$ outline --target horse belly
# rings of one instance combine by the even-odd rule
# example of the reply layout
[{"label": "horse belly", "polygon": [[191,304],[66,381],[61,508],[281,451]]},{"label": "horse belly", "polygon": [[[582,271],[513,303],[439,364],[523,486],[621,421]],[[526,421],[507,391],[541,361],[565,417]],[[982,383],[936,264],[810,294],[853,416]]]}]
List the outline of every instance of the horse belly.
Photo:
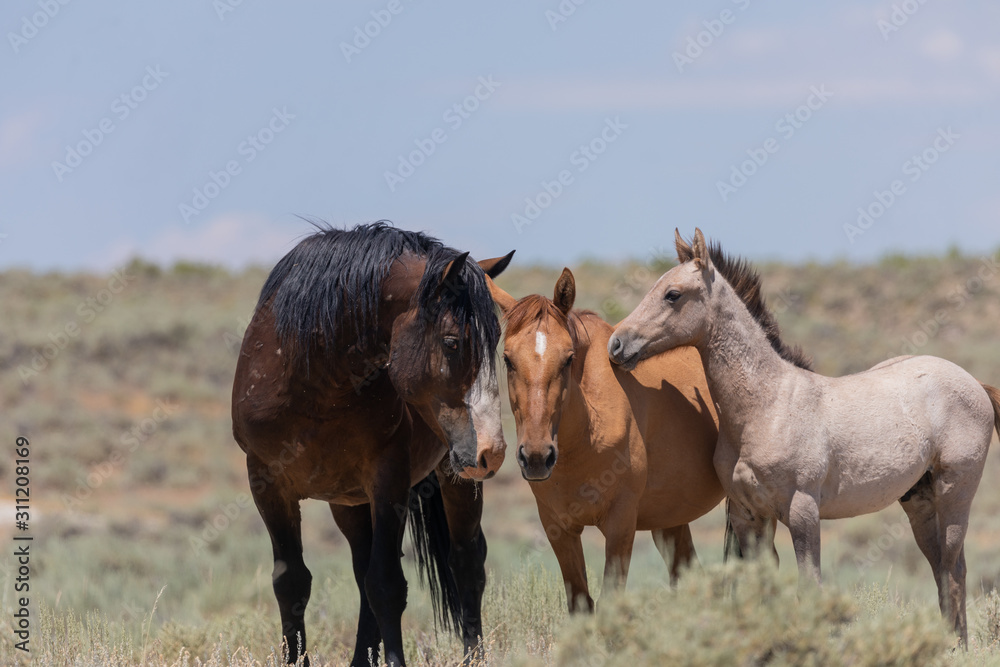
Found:
[{"label": "horse belly", "polygon": [[701,461],[687,463],[682,461],[670,475],[667,471],[650,469],[647,479],[647,487],[641,497],[638,510],[637,529],[644,530],[671,527],[691,522],[712,510],[724,498],[724,493],[710,458],[707,466]]},{"label": "horse belly", "polygon": [[820,501],[820,519],[834,519],[851,517],[878,511],[896,502],[919,481],[931,465],[928,447],[918,447],[909,448],[901,447],[883,457],[867,457],[863,465],[842,466],[829,474],[822,487]]}]

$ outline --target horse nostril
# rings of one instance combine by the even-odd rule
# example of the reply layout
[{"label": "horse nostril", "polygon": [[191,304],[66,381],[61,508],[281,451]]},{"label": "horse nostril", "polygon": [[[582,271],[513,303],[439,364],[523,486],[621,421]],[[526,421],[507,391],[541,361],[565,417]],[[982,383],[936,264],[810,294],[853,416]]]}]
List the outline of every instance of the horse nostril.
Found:
[{"label": "horse nostril", "polygon": [[621,354],[623,348],[623,344],[620,338],[613,336],[609,342],[609,350],[612,356],[617,357]]},{"label": "horse nostril", "polygon": [[479,456],[478,463],[479,468],[485,469],[489,467],[488,466],[487,457],[485,451]]},{"label": "horse nostril", "polygon": [[524,446],[522,445],[518,447],[517,454],[517,459],[519,464],[522,468],[527,467],[528,464],[526,456],[524,452]]},{"label": "horse nostril", "polygon": [[554,466],[556,462],[557,456],[556,450],[554,446],[550,446],[548,455],[546,458],[545,463],[546,469],[551,470]]}]

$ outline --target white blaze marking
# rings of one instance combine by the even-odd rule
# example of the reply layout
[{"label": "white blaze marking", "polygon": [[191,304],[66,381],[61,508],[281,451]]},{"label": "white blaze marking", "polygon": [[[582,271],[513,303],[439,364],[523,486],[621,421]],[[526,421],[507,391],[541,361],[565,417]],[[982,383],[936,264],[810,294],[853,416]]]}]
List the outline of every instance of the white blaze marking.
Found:
[{"label": "white blaze marking", "polygon": [[466,397],[466,403],[469,407],[474,429],[478,437],[483,437],[491,439],[495,442],[503,442],[502,426],[500,416],[500,396],[499,387],[495,373],[487,365],[483,366],[478,375],[476,383],[469,391]]},{"label": "white blaze marking", "polygon": [[540,331],[536,332],[535,350],[538,356],[542,357],[546,351],[547,341],[545,334]]}]

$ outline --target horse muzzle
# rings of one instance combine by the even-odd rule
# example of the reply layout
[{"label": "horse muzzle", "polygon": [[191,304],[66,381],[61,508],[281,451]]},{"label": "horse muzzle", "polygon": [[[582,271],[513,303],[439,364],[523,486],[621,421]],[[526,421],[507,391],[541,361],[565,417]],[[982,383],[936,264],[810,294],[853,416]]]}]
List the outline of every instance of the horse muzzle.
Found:
[{"label": "horse muzzle", "polygon": [[628,346],[624,340],[616,334],[610,337],[608,344],[608,351],[609,359],[615,364],[628,371],[634,370],[641,359],[639,351],[628,350]]},{"label": "horse muzzle", "polygon": [[453,458],[452,462],[455,469],[459,471],[459,476],[478,481],[483,481],[494,477],[505,459],[505,455],[504,448],[490,448],[482,451],[478,454],[475,465],[457,465]]},{"label": "horse muzzle", "polygon": [[549,478],[558,457],[558,453],[554,443],[548,443],[540,446],[527,447],[523,444],[519,445],[517,451],[517,458],[523,478],[528,481],[543,481]]}]

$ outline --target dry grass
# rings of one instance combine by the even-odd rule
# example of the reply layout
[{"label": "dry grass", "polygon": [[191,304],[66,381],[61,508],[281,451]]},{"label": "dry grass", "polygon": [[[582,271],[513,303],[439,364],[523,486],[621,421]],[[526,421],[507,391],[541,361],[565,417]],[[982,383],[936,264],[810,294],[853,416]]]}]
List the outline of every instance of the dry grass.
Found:
[{"label": "dry grass", "polygon": [[[553,573],[524,568],[493,582],[484,609],[486,633],[483,658],[473,665],[720,665],[1000,665],[995,639],[976,633],[967,654],[955,648],[956,639],[947,631],[934,608],[902,602],[882,586],[868,586],[846,593],[833,587],[797,586],[794,575],[778,573],[769,563],[715,565],[688,573],[674,591],[662,583],[600,601],[596,614],[569,618],[562,612],[561,585]],[[161,626],[144,651],[116,624],[96,612],[81,618],[71,611],[57,612],[45,607],[40,612],[34,666],[122,667],[250,667],[282,665],[278,649],[267,637],[275,624],[260,608],[208,620],[202,627]],[[429,624],[422,629],[408,627],[405,638],[408,658],[413,665],[445,665],[460,662],[462,652],[456,639],[433,632]],[[350,647],[321,641],[309,652],[316,667],[344,664],[350,657]],[[969,615],[974,626],[995,622],[995,599],[973,602]],[[4,664],[23,664],[6,648],[0,652]],[[336,609],[334,624],[347,620],[347,609]],[[327,625],[312,615],[314,636]],[[153,608],[144,620],[148,625],[156,616]]]},{"label": "dry grass", "polygon": [[[238,343],[266,272],[257,268],[235,275],[209,267],[185,264],[168,270],[136,262],[127,287],[89,321],[79,309],[107,286],[107,276],[0,272],[0,293],[9,323],[0,334],[0,391],[6,419],[0,422],[0,443],[24,434],[32,438],[32,559],[33,665],[268,665],[277,660],[277,611],[270,588],[270,548],[255,508],[244,507],[199,550],[191,546],[247,489],[241,453],[231,439],[228,402]],[[797,593],[788,532],[778,530],[782,565],[776,574],[751,569],[740,573],[720,567],[723,519],[719,508],[694,524],[695,543],[705,571],[686,578],[676,592],[663,589],[666,571],[648,536],[638,535],[627,595],[603,602],[596,617],[567,619],[555,558],[545,542],[529,488],[510,464],[486,485],[485,529],[490,548],[486,609],[487,664],[809,664],[1000,664],[1000,601],[995,590],[1000,574],[1000,473],[1000,452],[994,447],[973,512],[966,548],[969,570],[971,651],[956,653],[937,619],[935,586],[899,509],[823,525],[825,589]],[[918,350],[954,360],[985,382],[1000,384],[1000,278],[971,283],[983,265],[980,257],[890,258],[876,265],[762,265],[767,292],[788,339],[812,353],[821,372],[841,375],[900,353],[904,339],[920,343]],[[353,648],[357,601],[347,548],[322,503],[304,504],[306,558],[315,580],[307,617],[314,664],[344,664]],[[615,320],[631,310],[669,261],[651,258],[622,265],[587,263],[575,268],[579,305]],[[408,656],[413,664],[454,664],[460,657],[460,642],[434,631],[427,594],[413,584],[404,621]],[[0,559],[0,664],[28,664],[10,643],[14,595],[10,557]],[[514,266],[499,281],[513,295],[551,293],[559,268]],[[601,572],[604,546],[594,531],[584,531],[589,568]],[[54,340],[65,343],[37,374],[21,380],[21,373]],[[9,459],[0,464],[0,501],[10,501],[13,480]],[[127,436],[150,419],[154,427],[133,445]],[[58,333],[74,321],[79,333],[63,340]],[[926,323],[941,315],[937,329]]]}]

